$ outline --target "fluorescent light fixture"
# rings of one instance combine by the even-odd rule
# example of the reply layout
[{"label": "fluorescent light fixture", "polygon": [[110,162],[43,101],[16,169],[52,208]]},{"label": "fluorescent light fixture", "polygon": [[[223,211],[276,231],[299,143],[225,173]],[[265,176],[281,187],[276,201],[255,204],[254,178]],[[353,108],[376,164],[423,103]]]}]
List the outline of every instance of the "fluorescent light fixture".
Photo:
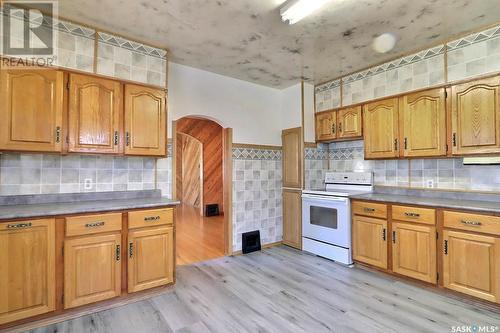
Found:
[{"label": "fluorescent light fixture", "polygon": [[287,21],[291,24],[294,24],[301,20],[312,13],[317,10],[330,0],[289,0],[281,7],[280,12],[283,22]]}]

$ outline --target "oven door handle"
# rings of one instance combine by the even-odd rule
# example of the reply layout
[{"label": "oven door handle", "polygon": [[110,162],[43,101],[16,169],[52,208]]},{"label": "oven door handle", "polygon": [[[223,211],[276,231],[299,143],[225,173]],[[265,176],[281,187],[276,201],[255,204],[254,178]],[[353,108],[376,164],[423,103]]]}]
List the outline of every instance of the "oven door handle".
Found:
[{"label": "oven door handle", "polygon": [[302,198],[309,199],[326,199],[332,201],[343,202],[347,202],[350,200],[347,198],[342,198],[330,196],[318,195],[314,195],[302,194]]}]

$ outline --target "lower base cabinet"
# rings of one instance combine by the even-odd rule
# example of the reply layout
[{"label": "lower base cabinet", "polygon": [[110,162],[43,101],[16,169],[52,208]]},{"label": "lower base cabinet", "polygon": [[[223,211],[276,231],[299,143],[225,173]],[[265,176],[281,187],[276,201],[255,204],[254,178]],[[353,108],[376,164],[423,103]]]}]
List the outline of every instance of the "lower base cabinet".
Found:
[{"label": "lower base cabinet", "polygon": [[358,261],[372,265],[381,268],[387,269],[387,221],[385,220],[360,216],[353,216],[352,225],[353,258]]},{"label": "lower base cabinet", "polygon": [[283,244],[299,249],[302,249],[302,203],[301,190],[291,190],[283,189]]},{"label": "lower base cabinet", "polygon": [[130,231],[128,235],[128,292],[130,293],[139,291],[168,284],[173,282],[174,262],[174,235],[172,227],[162,227],[158,228],[152,228]]},{"label": "lower base cabinet", "polygon": [[54,311],[55,307],[55,219],[44,219],[31,221],[21,221],[0,224],[0,324],[6,323]]},{"label": "lower base cabinet", "polygon": [[64,250],[64,307],[67,309],[120,296],[121,292],[121,234],[117,233],[109,235],[94,235],[85,237],[69,239],[65,241]]},{"label": "lower base cabinet", "polygon": [[500,303],[500,238],[496,237],[456,231],[445,230],[443,240],[443,263],[444,287],[493,302]]},{"label": "lower base cabinet", "polygon": [[431,283],[437,283],[436,245],[436,228],[432,226],[417,225],[406,223],[392,222],[392,237],[393,245],[392,258],[393,272]]}]

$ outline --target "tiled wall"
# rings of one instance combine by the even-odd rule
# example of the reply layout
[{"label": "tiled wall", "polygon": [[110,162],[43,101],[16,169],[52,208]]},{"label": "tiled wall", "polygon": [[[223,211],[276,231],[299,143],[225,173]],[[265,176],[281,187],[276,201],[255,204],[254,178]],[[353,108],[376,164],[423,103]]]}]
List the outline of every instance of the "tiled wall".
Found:
[{"label": "tiled wall", "polygon": [[282,241],[282,171],[281,150],[250,149],[244,148],[233,148],[233,250],[238,251],[242,249],[241,237],[242,233],[255,230],[260,230],[262,245]]},{"label": "tiled wall", "polygon": [[341,105],[341,88],[340,90],[341,80],[335,80],[325,84],[317,87],[316,90],[315,102],[316,104],[316,111],[318,112],[340,107]]},{"label": "tiled wall", "polygon": [[329,165],[329,160],[328,162],[329,154],[328,145],[324,144],[318,144],[316,148],[305,148],[304,159],[304,170],[305,182],[304,187],[307,189],[316,189],[324,187],[324,181],[325,173],[328,169]]}]

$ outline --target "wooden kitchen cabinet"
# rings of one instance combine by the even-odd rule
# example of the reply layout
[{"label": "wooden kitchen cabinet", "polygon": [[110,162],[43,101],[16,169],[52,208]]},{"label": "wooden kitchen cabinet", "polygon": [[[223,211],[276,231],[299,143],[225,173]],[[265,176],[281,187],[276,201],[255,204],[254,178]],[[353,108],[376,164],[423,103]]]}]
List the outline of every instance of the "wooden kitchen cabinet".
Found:
[{"label": "wooden kitchen cabinet", "polygon": [[0,224],[0,324],[50,312],[55,310],[55,219],[42,219],[40,220],[20,221]]},{"label": "wooden kitchen cabinet", "polygon": [[317,141],[326,141],[333,140],[337,138],[337,111],[327,111],[316,114],[315,119],[316,117],[316,137]]},{"label": "wooden kitchen cabinet", "polygon": [[381,268],[387,269],[387,256],[388,252],[387,241],[387,220],[354,215],[352,221],[352,233],[353,259],[357,261],[372,265]]},{"label": "wooden kitchen cabinet", "polygon": [[443,259],[444,287],[493,302],[500,303],[500,238],[496,237],[464,232],[460,232],[448,230],[444,230],[443,245],[444,252]]},{"label": "wooden kitchen cabinet", "polygon": [[303,177],[304,142],[303,141],[302,128],[294,128],[290,129],[282,130],[282,155],[283,173],[283,187],[302,189]]},{"label": "wooden kitchen cabinet", "polygon": [[367,104],[363,106],[363,129],[365,144],[365,159],[390,158],[399,157],[399,144],[398,113],[398,98],[391,98]]},{"label": "wooden kitchen cabinet", "polygon": [[163,90],[149,88],[136,85],[127,84],[125,87],[125,154],[130,155],[161,156],[166,156],[166,96]]},{"label": "wooden kitchen cabinet", "polygon": [[338,110],[337,116],[338,138],[341,139],[353,138],[362,136],[362,106],[356,106]]},{"label": "wooden kitchen cabinet", "polygon": [[489,154],[500,153],[500,76],[496,76],[492,78],[451,86],[452,153],[456,155]]},{"label": "wooden kitchen cabinet", "polygon": [[128,292],[130,293],[172,283],[174,280],[174,236],[173,227],[162,227],[158,228],[149,228],[131,231],[128,233]]},{"label": "wooden kitchen cabinet", "polygon": [[392,222],[392,239],[393,245],[392,258],[393,272],[431,283],[437,283],[436,245],[436,228],[432,226],[421,225],[406,223]]},{"label": "wooden kitchen cabinet", "polygon": [[70,74],[69,89],[69,109],[68,120],[69,124],[68,135],[69,140],[68,149],[69,152],[87,153],[117,154],[123,151],[122,146],[122,97],[122,86],[120,82],[84,75]]},{"label": "wooden kitchen cabinet", "polygon": [[64,83],[64,73],[59,71],[35,69],[30,70],[10,69],[2,69],[0,75],[0,150],[44,152],[60,152],[62,145],[62,126]]},{"label": "wooden kitchen cabinet", "polygon": [[401,140],[402,147],[401,151],[403,157],[416,157],[445,156],[447,152],[446,145],[446,93],[444,88],[440,88],[406,95],[400,98],[400,111],[399,115],[400,123]]},{"label": "wooden kitchen cabinet", "polygon": [[121,233],[97,235],[67,239],[64,245],[64,308],[67,309],[120,296],[121,292]]},{"label": "wooden kitchen cabinet", "polygon": [[302,205],[301,190],[291,190],[283,189],[283,244],[299,249],[302,249]]}]

